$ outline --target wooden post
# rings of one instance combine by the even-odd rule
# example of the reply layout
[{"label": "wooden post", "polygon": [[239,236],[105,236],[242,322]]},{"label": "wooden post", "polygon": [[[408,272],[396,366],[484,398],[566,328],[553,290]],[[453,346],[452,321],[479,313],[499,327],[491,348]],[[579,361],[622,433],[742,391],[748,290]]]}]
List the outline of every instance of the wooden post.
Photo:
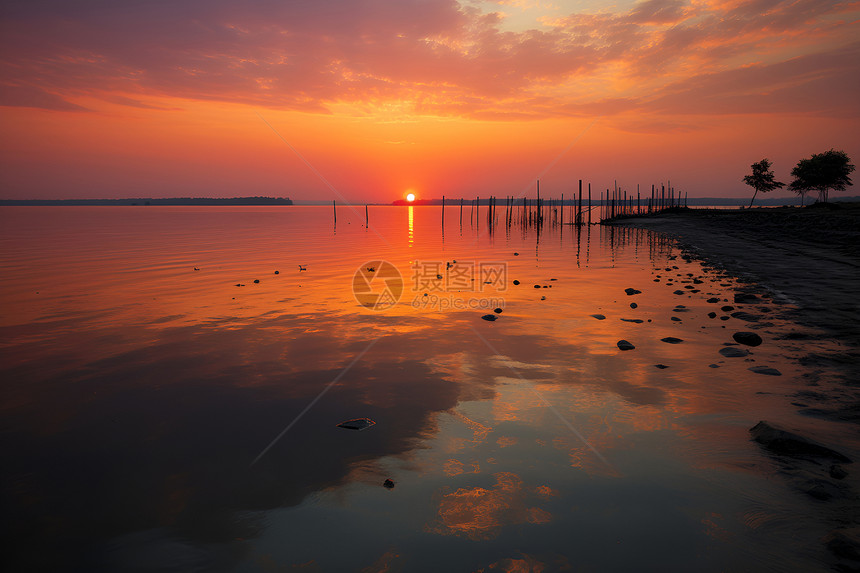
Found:
[{"label": "wooden post", "polygon": [[334,222],[335,226],[336,224],[336,209],[335,200],[332,201],[333,206]]},{"label": "wooden post", "polygon": [[366,222],[365,226],[368,227],[369,225],[368,204],[367,206],[367,203],[365,207],[366,215]]},{"label": "wooden post", "polygon": [[442,207],[441,222],[443,227],[444,227],[445,209],[445,197],[443,194],[442,199]]},{"label": "wooden post", "polygon": [[582,180],[580,179],[578,183],[578,204],[577,225],[581,225],[583,220],[582,213]]},{"label": "wooden post", "polygon": [[591,220],[592,214],[591,216],[592,208],[591,189],[591,185],[589,182],[588,187],[588,224],[591,225]]}]

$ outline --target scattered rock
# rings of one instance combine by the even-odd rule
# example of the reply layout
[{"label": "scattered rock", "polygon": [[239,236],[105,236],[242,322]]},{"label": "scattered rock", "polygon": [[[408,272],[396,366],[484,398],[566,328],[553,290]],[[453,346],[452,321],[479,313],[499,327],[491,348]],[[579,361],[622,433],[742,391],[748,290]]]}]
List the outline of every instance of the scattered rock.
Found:
[{"label": "scattered rock", "polygon": [[538,284],[536,284],[535,283],[534,288],[538,289],[542,287]]},{"label": "scattered rock", "polygon": [[628,296],[639,294],[641,293],[641,291],[633,288],[627,288],[626,287],[625,292]]},{"label": "scattered rock", "polygon": [[519,285],[520,283],[520,281],[518,280],[513,280],[513,284],[515,285]]},{"label": "scattered rock", "polygon": [[780,371],[774,368],[763,366],[754,366],[747,369],[753,372],[764,375],[776,376],[780,376],[782,375]]},{"label": "scattered rock", "polygon": [[635,349],[634,345],[628,341],[624,340],[621,340],[617,342],[617,344],[618,348],[623,351]]},{"label": "scattered rock", "polygon": [[708,317],[712,319],[716,317],[717,316],[715,312],[709,312],[707,315]]},{"label": "scattered rock", "polygon": [[726,312],[730,312],[734,310],[736,308],[730,305],[726,305],[721,307],[721,311]]},{"label": "scattered rock", "polygon": [[253,282],[256,284],[260,283],[260,280],[259,279],[255,279]]},{"label": "scattered rock", "polygon": [[372,426],[376,424],[372,419],[366,418],[359,418],[346,421],[336,425],[341,428],[353,430],[363,430]]},{"label": "scattered rock", "polygon": [[736,342],[750,346],[758,346],[762,344],[762,338],[758,334],[751,332],[747,332],[741,331],[733,334],[733,338]]},{"label": "scattered rock", "polygon": [[665,369],[670,367],[664,364],[656,364],[655,367],[659,369]]},{"label": "scattered rock", "polygon": [[[856,561],[860,561],[860,528],[855,527],[853,528],[844,528],[836,529],[827,534],[822,540],[826,547],[835,555],[840,558]],[[847,571],[848,569],[842,569]]]},{"label": "scattered rock", "polygon": [[493,313],[500,314],[504,311],[503,310],[502,308],[495,308]]},{"label": "scattered rock", "polygon": [[827,458],[846,463],[851,463],[851,460],[842,454],[797,434],[788,431],[765,421],[761,421],[749,430],[754,440],[773,453],[780,455],[796,457]]},{"label": "scattered rock", "polygon": [[721,299],[720,299],[717,297],[708,298],[706,302],[711,303],[719,303]]},{"label": "scattered rock", "polygon": [[677,344],[683,342],[683,340],[679,338],[673,337],[666,337],[661,339],[661,341],[670,344]]},{"label": "scattered rock", "polygon": [[589,316],[591,316],[599,320],[603,320],[606,318],[605,315],[599,314],[593,314]]},{"label": "scattered rock", "polygon": [[514,252],[514,256],[519,256],[519,253],[518,252]]},{"label": "scattered rock", "polygon": [[278,275],[279,273],[278,269],[277,271],[276,269],[274,272],[275,275]]},{"label": "scattered rock", "polygon": [[640,324],[644,322],[643,320],[639,319],[631,319],[621,318],[620,320],[627,322],[635,323]]},{"label": "scattered rock", "polygon": [[498,319],[498,316],[495,314],[487,314],[480,317],[484,320],[489,321],[494,321]]},{"label": "scattered rock", "polygon": [[677,290],[673,291],[673,294],[677,295],[681,295],[686,294],[685,291],[681,290]]},{"label": "scattered rock", "polygon": [[638,307],[637,303],[633,302],[629,305],[631,309],[636,309]]},{"label": "scattered rock", "polygon": [[834,479],[841,480],[847,477],[848,473],[841,465],[835,464],[830,466],[829,473],[830,477]]},{"label": "scattered rock", "polygon": [[383,487],[384,487],[389,490],[394,488],[395,487],[395,483],[394,481],[390,479],[386,479],[383,483]]},{"label": "scattered rock", "polygon": [[714,363],[710,364],[709,363],[709,368],[719,368],[721,367],[717,364],[712,364]]},{"label": "scattered rock", "polygon": [[544,295],[543,297],[542,295],[540,300],[546,300],[546,296]]},{"label": "scattered rock", "polygon": [[674,316],[669,320],[673,321],[677,321],[679,322],[682,320],[678,317]]},{"label": "scattered rock", "polygon": [[733,299],[735,303],[749,303],[760,302],[759,297],[754,294],[750,293],[736,293]]},{"label": "scattered rock", "polygon": [[720,354],[725,357],[744,357],[750,354],[748,350],[734,347],[724,347],[719,350]]}]

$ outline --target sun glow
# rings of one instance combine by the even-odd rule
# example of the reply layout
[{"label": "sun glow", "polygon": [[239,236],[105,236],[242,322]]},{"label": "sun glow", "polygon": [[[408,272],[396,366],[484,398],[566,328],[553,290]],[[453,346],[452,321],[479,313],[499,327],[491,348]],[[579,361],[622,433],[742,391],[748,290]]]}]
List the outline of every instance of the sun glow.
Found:
[{"label": "sun glow", "polygon": [[415,194],[410,192],[406,196],[406,200],[411,203],[412,202],[416,199]]}]

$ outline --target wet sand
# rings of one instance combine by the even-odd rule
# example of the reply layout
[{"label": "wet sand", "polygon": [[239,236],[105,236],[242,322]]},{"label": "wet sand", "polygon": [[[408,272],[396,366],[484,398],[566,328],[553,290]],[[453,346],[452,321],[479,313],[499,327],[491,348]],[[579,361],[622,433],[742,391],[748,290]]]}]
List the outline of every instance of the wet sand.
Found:
[{"label": "wet sand", "polygon": [[[657,215],[624,219],[610,224],[649,229],[675,236],[686,253],[747,282],[750,291],[769,299],[784,311],[780,313],[801,327],[776,342],[790,355],[800,350],[799,362],[808,369],[796,393],[786,397],[803,414],[823,419],[854,434],[860,421],[860,308],[857,295],[860,282],[860,204],[844,203],[828,207],[737,210],[685,210]],[[855,571],[860,558],[860,523],[855,478],[845,479],[857,464],[831,465],[828,473],[828,462],[799,455],[788,447],[783,451],[769,450],[766,444],[763,451],[771,455],[779,468],[778,476],[802,496],[814,498],[818,503],[811,506],[811,513],[834,528],[819,540],[837,560],[828,564],[835,571]],[[751,429],[752,438],[764,443],[756,434],[762,423]]]},{"label": "wet sand", "polygon": [[610,224],[642,228],[663,232],[676,237],[686,251],[710,265],[722,269],[750,283],[752,289],[763,291],[776,303],[782,303],[791,319],[811,329],[796,334],[796,341],[807,339],[831,339],[839,350],[834,352],[809,354],[800,361],[812,370],[808,383],[818,387],[818,375],[825,371],[835,372],[839,389],[818,397],[814,414],[833,419],[860,423],[860,300],[860,203],[837,203],[829,206],[740,210],[688,210],[619,220]]}]

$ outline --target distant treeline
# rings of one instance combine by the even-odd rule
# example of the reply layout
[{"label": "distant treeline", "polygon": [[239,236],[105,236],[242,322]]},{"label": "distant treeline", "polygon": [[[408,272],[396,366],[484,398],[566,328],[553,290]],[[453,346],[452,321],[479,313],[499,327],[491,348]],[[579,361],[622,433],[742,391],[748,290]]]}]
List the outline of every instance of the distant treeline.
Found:
[{"label": "distant treeline", "polygon": [[[690,197],[686,199],[686,204],[690,206],[743,206],[748,205],[749,201],[743,198],[728,198],[710,197],[698,198]],[[797,196],[788,196],[790,197],[759,199],[756,204],[769,206],[796,205],[801,205],[801,197]],[[401,200],[394,201],[391,205],[441,205],[442,199],[429,199],[425,200],[417,200],[412,203]],[[460,199],[445,198],[445,204],[449,206],[460,205]],[[860,195],[850,197],[840,197],[838,201],[860,201]],[[559,198],[546,197],[543,201],[556,205],[560,204]],[[579,201],[565,198],[563,205],[576,205]],[[608,202],[592,198],[591,205],[603,205]],[[489,204],[489,198],[481,198],[478,203],[483,206]],[[476,199],[463,199],[464,205],[469,207]],[[522,202],[522,198],[517,198],[517,206]],[[648,202],[646,197],[643,193],[642,200]],[[635,203],[636,195],[632,195]]]},{"label": "distant treeline", "polygon": [[236,197],[234,198],[141,198],[119,199],[23,199],[19,200],[5,199],[0,199],[0,205],[5,206],[192,206],[196,205],[219,206],[258,205],[292,205],[293,201],[288,198],[256,197]]}]

